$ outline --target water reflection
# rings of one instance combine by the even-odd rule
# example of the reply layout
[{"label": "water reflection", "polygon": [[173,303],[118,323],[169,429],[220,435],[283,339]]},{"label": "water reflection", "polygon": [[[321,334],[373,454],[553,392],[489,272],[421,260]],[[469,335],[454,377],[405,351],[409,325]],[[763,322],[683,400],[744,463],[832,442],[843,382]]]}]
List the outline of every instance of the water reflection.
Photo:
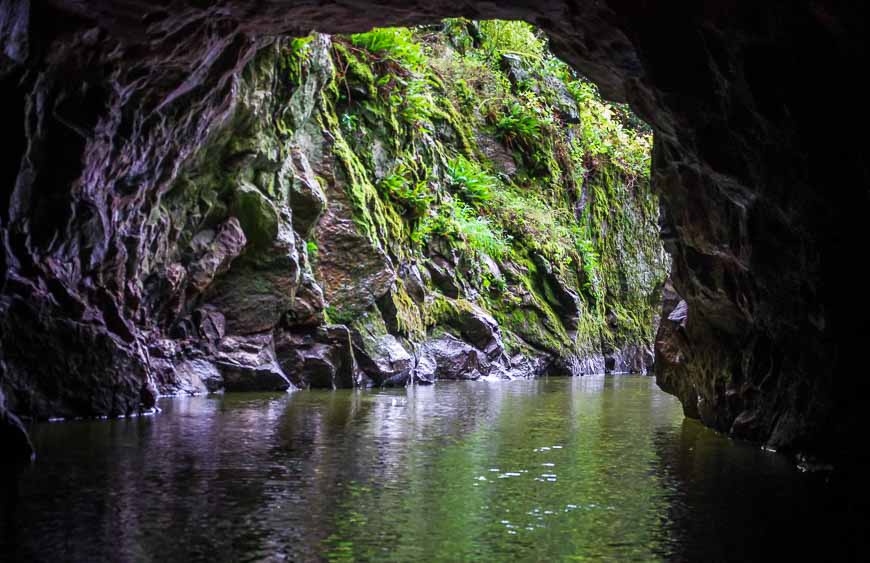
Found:
[{"label": "water reflection", "polygon": [[779,525],[795,517],[810,518],[819,506],[835,512],[821,483],[799,473],[781,457],[727,440],[683,418],[678,404],[646,378],[621,376],[505,382],[472,382],[382,391],[297,392],[290,395],[232,395],[163,401],[160,416],[139,419],[42,425],[33,432],[41,460],[19,477],[21,502],[2,508],[5,525],[0,559],[129,560],[355,559],[360,560],[551,560],[578,556],[611,559],[755,559],[776,546],[801,543],[779,532]]}]

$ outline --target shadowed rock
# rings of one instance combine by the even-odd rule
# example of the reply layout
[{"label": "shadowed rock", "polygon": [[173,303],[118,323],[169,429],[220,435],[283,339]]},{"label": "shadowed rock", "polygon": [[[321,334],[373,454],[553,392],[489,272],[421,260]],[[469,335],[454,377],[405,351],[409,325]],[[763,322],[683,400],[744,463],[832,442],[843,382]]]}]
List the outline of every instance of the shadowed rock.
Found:
[{"label": "shadowed rock", "polygon": [[[703,402],[699,415],[709,426],[779,447],[852,457],[870,383],[860,375],[867,308],[863,278],[854,273],[854,262],[865,250],[864,216],[868,206],[867,161],[863,144],[846,142],[848,130],[861,130],[864,117],[837,119],[819,108],[863,108],[863,91],[853,85],[854,69],[866,68],[865,4],[734,2],[728,5],[599,1],[347,3],[186,3],[168,10],[146,2],[78,2],[58,0],[31,10],[29,1],[0,3],[1,70],[9,127],[2,163],[0,345],[7,368],[1,385],[11,409],[22,416],[135,412],[150,369],[142,348],[145,335],[168,330],[191,304],[177,296],[183,279],[180,232],[196,233],[234,200],[169,192],[198,148],[213,142],[239,106],[239,78],[252,62],[261,64],[261,82],[244,93],[244,102],[263,100],[250,123],[273,125],[274,61],[255,58],[283,35],[361,31],[377,25],[413,25],[465,13],[480,18],[527,19],[544,27],[557,53],[600,86],[606,96],[628,103],[656,129],[652,179],[664,203],[662,221],[673,263],[673,284],[691,311],[680,333],[665,327],[657,342],[664,356],[681,359],[663,366],[656,376],[687,405]],[[228,331],[272,330],[288,308],[299,277],[289,253],[274,257],[282,266],[244,263],[212,281],[213,302],[226,316]],[[393,285],[388,254],[357,239],[333,216],[327,226],[332,244],[357,262],[324,264],[327,297],[364,310]],[[280,162],[272,140],[250,159],[247,146],[213,162],[240,163],[247,181],[266,194]],[[254,220],[249,244],[269,246],[271,222]],[[245,186],[240,216],[270,210]],[[366,292],[354,293],[353,279],[366,279]],[[292,131],[300,137],[311,133],[310,121]],[[310,110],[310,100],[297,100],[301,116]],[[235,291],[252,295],[239,302],[226,296]],[[265,299],[278,291],[287,302]],[[823,88],[807,87],[807,75]]]}]

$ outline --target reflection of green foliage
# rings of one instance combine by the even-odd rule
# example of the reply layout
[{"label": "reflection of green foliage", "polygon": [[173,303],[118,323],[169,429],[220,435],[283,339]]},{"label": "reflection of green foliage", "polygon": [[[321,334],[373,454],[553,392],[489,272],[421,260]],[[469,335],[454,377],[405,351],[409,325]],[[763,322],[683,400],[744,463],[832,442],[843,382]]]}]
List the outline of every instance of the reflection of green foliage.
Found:
[{"label": "reflection of green foliage", "polygon": [[[323,516],[310,524],[316,531],[328,530],[319,546],[328,560],[455,561],[566,561],[575,559],[652,561],[664,558],[674,539],[661,532],[661,521],[670,511],[671,481],[650,474],[649,466],[660,462],[656,437],[663,432],[678,432],[683,418],[679,403],[659,390],[648,377],[619,377],[604,385],[595,376],[581,379],[553,378],[519,386],[508,393],[494,393],[484,386],[469,386],[450,397],[436,385],[435,393],[401,392],[404,409],[378,409],[390,395],[347,391],[311,392],[317,401],[307,409],[292,405],[300,420],[314,421],[317,436],[330,436],[329,421],[339,420],[361,430],[354,440],[336,441],[321,476],[315,478],[312,489],[332,500]],[[474,405],[460,421],[450,417],[433,417],[423,425],[414,422],[413,414],[437,404],[448,409],[461,408],[470,401]],[[698,431],[697,442],[707,453],[728,447],[727,439],[715,433]],[[390,463],[385,466],[371,454],[388,435]]]}]

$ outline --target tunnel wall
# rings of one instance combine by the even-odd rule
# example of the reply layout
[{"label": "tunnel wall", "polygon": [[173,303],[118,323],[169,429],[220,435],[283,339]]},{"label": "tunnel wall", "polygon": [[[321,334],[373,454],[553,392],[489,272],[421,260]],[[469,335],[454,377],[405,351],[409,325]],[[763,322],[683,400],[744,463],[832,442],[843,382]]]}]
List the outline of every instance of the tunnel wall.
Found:
[{"label": "tunnel wall", "polygon": [[558,54],[596,82],[610,99],[626,102],[656,130],[652,181],[663,202],[662,233],[673,260],[672,287],[657,344],[657,381],[681,399],[686,413],[723,432],[778,448],[839,460],[861,455],[852,450],[868,385],[860,370],[867,307],[858,266],[866,238],[861,219],[869,204],[865,148],[848,133],[865,129],[860,93],[849,73],[865,68],[864,5],[854,2],[671,2],[445,2],[261,3],[41,2],[0,1],[0,62],[7,146],[0,159],[0,232],[3,242],[0,299],[0,378],[9,410],[17,413],[15,399],[31,387],[81,386],[92,391],[62,407],[73,413],[126,413],[140,407],[150,359],[136,336],[134,315],[150,290],[136,277],[137,265],[156,250],[150,215],[189,157],[228,116],[241,70],[254,54],[278,35],[361,31],[380,24],[409,25],[460,15],[478,18],[524,19],[546,30]]}]

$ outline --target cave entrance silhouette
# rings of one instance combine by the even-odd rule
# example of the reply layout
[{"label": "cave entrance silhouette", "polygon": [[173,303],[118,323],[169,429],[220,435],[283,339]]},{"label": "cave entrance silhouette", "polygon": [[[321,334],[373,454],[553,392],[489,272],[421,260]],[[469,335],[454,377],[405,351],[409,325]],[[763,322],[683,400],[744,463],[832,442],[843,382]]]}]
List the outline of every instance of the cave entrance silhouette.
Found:
[{"label": "cave entrance silhouette", "polygon": [[[2,347],[6,382],[28,379],[28,361],[44,380],[69,376],[69,349],[123,346],[132,341],[119,305],[141,297],[124,289],[124,256],[135,262],[142,222],[135,219],[228,107],[234,77],[259,48],[275,36],[363,31],[375,26],[428,24],[449,16],[528,21],[546,31],[556,54],[594,81],[609,99],[626,102],[655,129],[652,179],[663,200],[663,234],[673,260],[673,283],[691,313],[684,332],[661,349],[679,361],[658,372],[659,381],[679,396],[689,412],[718,430],[783,449],[811,452],[829,458],[854,458],[863,405],[870,382],[857,374],[868,306],[851,264],[863,249],[868,173],[862,145],[847,142],[852,125],[818,108],[859,108],[863,101],[840,68],[866,68],[863,5],[823,6],[810,2],[760,6],[753,2],[654,5],[619,1],[486,2],[372,2],[308,4],[225,2],[218,7],[195,2],[172,10],[144,3],[55,1],[48,4],[6,3],[2,8],[4,94],[22,124],[0,177],[17,179],[2,199]],[[96,310],[109,319],[110,337],[74,317],[82,310]],[[46,116],[70,117],[85,143],[65,138]],[[51,151],[67,140],[77,153],[52,169]],[[97,364],[88,368],[120,389],[114,366]],[[69,194],[51,186],[51,178],[66,182],[75,177]],[[807,72],[825,88],[807,88]]]}]

